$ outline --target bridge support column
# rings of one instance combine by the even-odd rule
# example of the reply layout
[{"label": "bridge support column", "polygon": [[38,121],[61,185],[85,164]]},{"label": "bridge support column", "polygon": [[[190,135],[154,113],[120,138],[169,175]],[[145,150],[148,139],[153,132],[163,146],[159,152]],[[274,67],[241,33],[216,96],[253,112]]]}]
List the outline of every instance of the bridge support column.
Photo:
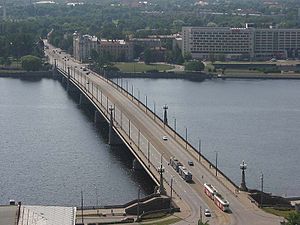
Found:
[{"label": "bridge support column", "polygon": [[58,76],[57,69],[55,66],[52,70],[52,75],[53,79],[55,79],[56,80]]},{"label": "bridge support column", "polygon": [[132,169],[135,170],[143,170],[143,167],[142,166],[136,158],[134,158],[132,164]]},{"label": "bridge support column", "polygon": [[85,94],[80,93],[79,98],[79,106],[88,105],[89,103],[85,96],[83,95]]},{"label": "bridge support column", "polygon": [[68,77],[66,86],[67,92],[69,92],[71,87],[69,86],[71,86],[70,81],[70,67],[68,67]]},{"label": "bridge support column", "polygon": [[99,123],[106,122],[106,121],[99,111],[97,110],[95,110],[94,113],[94,123]]}]

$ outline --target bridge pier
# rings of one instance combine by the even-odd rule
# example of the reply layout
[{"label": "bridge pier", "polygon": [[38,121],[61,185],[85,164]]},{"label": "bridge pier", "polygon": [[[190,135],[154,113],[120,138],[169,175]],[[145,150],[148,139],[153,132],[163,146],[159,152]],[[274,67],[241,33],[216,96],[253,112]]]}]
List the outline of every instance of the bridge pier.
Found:
[{"label": "bridge pier", "polygon": [[98,110],[95,110],[94,113],[94,123],[102,123],[107,121],[105,119]]},{"label": "bridge pier", "polygon": [[79,106],[82,106],[90,104],[89,103],[88,99],[83,95],[85,94],[80,93],[79,98]]},{"label": "bridge pier", "polygon": [[134,158],[132,162],[132,169],[135,170],[143,170],[143,168],[139,161],[135,158]]},{"label": "bridge pier", "polygon": [[55,66],[52,70],[52,76],[54,80],[55,78],[55,81],[58,77],[58,72],[56,67]]}]

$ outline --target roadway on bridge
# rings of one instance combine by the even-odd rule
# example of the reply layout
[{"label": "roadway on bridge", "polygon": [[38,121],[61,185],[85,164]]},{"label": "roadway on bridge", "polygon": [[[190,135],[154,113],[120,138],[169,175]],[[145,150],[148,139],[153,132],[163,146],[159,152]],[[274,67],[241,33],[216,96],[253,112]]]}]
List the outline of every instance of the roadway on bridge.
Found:
[{"label": "roadway on bridge", "polygon": [[[57,59],[57,64],[61,69],[66,71],[68,66],[71,68],[71,76],[98,101],[108,111],[107,107],[113,104],[115,108],[114,116],[115,128],[125,135],[129,136],[128,147],[137,149],[136,153],[144,163],[147,169],[158,178],[157,168],[162,164],[165,169],[164,177],[168,184],[173,180],[173,189],[177,194],[173,195],[175,200],[182,206],[185,218],[177,224],[196,224],[199,218],[200,207],[203,209],[208,208],[212,211],[212,218],[209,219],[211,224],[232,224],[250,225],[254,224],[263,225],[271,225],[279,224],[280,218],[266,213],[261,210],[249,200],[247,193],[235,193],[235,187],[222,177],[216,177],[213,170],[209,168],[207,163],[204,159],[200,160],[194,153],[187,150],[184,142],[181,140],[168,129],[156,118],[140,104],[123,90],[122,90],[93,72],[88,75],[79,68],[84,65],[72,59],[69,55],[54,49],[51,45],[45,43],[50,47],[45,51],[49,57],[50,63],[54,64],[54,59]],[[231,213],[223,213],[204,193],[203,183],[209,183],[215,186],[220,193],[230,202]],[[171,156],[174,156],[188,168],[192,172],[194,183],[186,183],[172,167],[168,163]],[[180,198],[189,206],[190,210],[185,210],[187,207],[180,202]],[[188,160],[194,160],[194,166],[188,166]],[[170,186],[165,184],[167,191],[170,192]],[[166,141],[161,138],[166,135],[169,139]],[[101,89],[101,101],[98,93]]]}]

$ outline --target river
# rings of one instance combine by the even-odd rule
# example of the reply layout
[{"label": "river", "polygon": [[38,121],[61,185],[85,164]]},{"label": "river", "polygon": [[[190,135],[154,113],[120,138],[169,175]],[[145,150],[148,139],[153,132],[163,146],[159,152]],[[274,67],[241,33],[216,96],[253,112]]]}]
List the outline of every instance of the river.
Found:
[{"label": "river", "polygon": [[0,125],[1,129],[0,136],[0,204],[8,204],[10,199],[21,201],[25,204],[59,205],[70,206],[80,206],[81,202],[80,194],[82,189],[84,196],[84,205],[101,205],[126,203],[137,197],[140,186],[142,196],[153,192],[153,182],[145,173],[131,170],[133,157],[125,147],[112,147],[107,144],[107,134],[102,127],[97,127],[93,122],[93,116],[88,112],[82,109],[77,105],[78,101],[70,97],[59,82],[51,79],[31,80],[24,80],[4,78],[0,78]]},{"label": "river", "polygon": [[[59,82],[51,79],[27,80],[0,78],[0,169],[0,204],[7,204],[10,198],[28,204],[61,205],[80,205],[80,193],[83,189],[85,205],[101,205],[125,203],[137,197],[139,186],[143,195],[151,193],[154,185],[145,172],[138,172],[131,169],[133,157],[125,147],[112,147],[107,144],[107,133],[93,123],[93,115],[77,106],[78,101],[69,96]],[[147,95],[147,104],[152,110],[155,102],[156,111],[161,117],[163,113],[162,106],[167,103],[169,124],[173,127],[176,117],[176,128],[185,138],[185,128],[188,127],[188,139],[196,148],[201,138],[201,152],[214,163],[216,152],[218,153],[218,167],[235,182],[239,185],[241,178],[239,166],[243,159],[248,165],[246,172],[247,187],[260,188],[260,177],[263,172],[265,191],[284,196],[300,196],[300,166],[299,162],[300,154],[299,148],[300,144],[300,81],[288,80],[211,80],[196,82],[182,80],[151,79],[123,79],[123,85],[127,80],[129,87],[134,86],[135,95],[145,102],[145,95]]]},{"label": "river", "polygon": [[246,183],[249,188],[261,189],[261,174],[263,174],[263,182],[265,191],[282,196],[300,196],[300,178],[299,174],[300,168],[300,80],[254,80],[230,79],[224,80],[218,79],[195,82],[185,80],[173,79],[123,79],[122,83],[125,88],[127,81],[130,92],[133,85],[135,96],[139,97],[145,103],[147,94],[147,104],[154,111],[154,105],[158,116],[163,117],[163,105],[168,104],[168,122],[174,129],[176,120],[176,130],[185,138],[185,128],[188,127],[188,140],[198,149],[199,138],[201,142],[201,152],[214,164],[217,152],[218,158],[218,167],[237,184],[241,184],[241,172],[239,166],[244,159],[248,166],[246,173]]}]

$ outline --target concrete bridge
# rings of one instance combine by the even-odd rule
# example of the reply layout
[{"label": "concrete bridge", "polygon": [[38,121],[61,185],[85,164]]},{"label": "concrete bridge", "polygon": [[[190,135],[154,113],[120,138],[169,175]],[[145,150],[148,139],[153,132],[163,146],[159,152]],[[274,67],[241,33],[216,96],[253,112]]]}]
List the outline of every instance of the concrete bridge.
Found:
[{"label": "concrete bridge", "polygon": [[[46,54],[49,58],[49,62],[55,66],[54,75],[59,77],[66,86],[67,92],[78,92],[80,96],[79,104],[83,104],[87,103],[92,104],[95,110],[94,118],[95,122],[100,121],[106,121],[109,125],[109,144],[117,144],[124,143],[132,153],[140,164],[152,178],[159,187],[159,191],[172,197],[173,202],[181,208],[181,212],[180,216],[183,220],[177,224],[197,224],[199,219],[202,218],[204,208],[210,208],[213,216],[209,219],[211,224],[242,224],[240,225],[255,224],[264,225],[279,224],[280,218],[265,213],[249,200],[247,193],[237,191],[237,186],[201,154],[199,149],[195,149],[186,139],[182,137],[167,124],[167,111],[162,121],[156,114],[156,110],[154,107],[153,111],[135,97],[132,89],[131,94],[127,83],[120,82],[115,83],[110,80],[105,78],[105,74],[100,75],[88,70],[82,68],[84,65],[74,60],[68,55],[48,44],[49,49],[46,49]],[[230,213],[225,213],[218,208],[204,193],[203,183],[209,183],[215,186],[218,190],[230,203]],[[193,182],[187,183],[169,164],[169,159],[174,156],[193,174]],[[189,166],[187,161],[193,161],[195,166]]]}]

